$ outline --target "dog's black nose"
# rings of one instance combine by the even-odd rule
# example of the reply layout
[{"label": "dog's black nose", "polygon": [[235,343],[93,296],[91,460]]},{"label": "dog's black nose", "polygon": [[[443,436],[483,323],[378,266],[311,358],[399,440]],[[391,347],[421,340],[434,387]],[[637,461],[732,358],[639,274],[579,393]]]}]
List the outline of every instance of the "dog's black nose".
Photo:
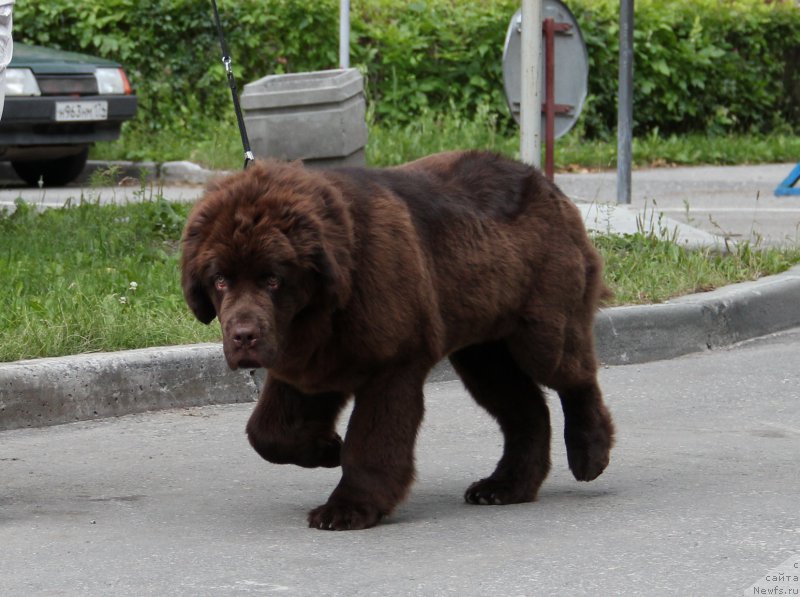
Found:
[{"label": "dog's black nose", "polygon": [[236,348],[253,348],[258,344],[260,337],[257,327],[253,324],[236,324],[232,331],[232,337],[233,343]]}]

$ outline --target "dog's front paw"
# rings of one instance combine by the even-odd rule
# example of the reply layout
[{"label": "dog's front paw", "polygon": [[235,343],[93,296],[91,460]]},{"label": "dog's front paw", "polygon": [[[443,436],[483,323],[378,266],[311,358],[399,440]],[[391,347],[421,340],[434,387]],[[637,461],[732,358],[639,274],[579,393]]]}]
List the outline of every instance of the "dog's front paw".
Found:
[{"label": "dog's front paw", "polygon": [[293,464],[307,468],[324,467],[330,468],[340,466],[341,460],[342,439],[335,431],[327,435],[310,435],[294,437],[290,440],[277,440],[248,430],[248,434],[251,445],[265,460],[277,464]]},{"label": "dog's front paw", "polygon": [[338,502],[329,502],[312,510],[308,516],[309,527],[324,530],[357,530],[369,528],[377,524],[383,515],[377,507],[367,504],[336,501]]}]

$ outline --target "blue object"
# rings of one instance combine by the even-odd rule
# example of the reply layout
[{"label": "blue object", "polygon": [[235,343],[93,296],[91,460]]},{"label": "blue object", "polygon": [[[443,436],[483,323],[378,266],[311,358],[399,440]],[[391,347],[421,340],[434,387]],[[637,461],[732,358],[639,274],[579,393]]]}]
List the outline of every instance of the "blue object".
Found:
[{"label": "blue object", "polygon": [[774,192],[774,196],[800,196],[800,187],[794,189],[794,185],[800,180],[800,163],[795,167],[791,172],[777,187]]}]

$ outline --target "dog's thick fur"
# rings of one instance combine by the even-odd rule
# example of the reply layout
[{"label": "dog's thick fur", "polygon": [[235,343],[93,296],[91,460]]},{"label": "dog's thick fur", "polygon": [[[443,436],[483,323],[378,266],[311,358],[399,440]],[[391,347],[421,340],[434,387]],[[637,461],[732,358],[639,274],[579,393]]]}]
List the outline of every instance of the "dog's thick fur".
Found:
[{"label": "dog's thick fur", "polygon": [[[309,525],[325,529],[359,529],[373,526],[405,497],[414,476],[414,442],[423,414],[423,382],[434,364],[447,355],[472,396],[498,421],[506,443],[495,472],[467,488],[465,499],[474,504],[503,504],[533,501],[550,468],[550,421],[541,385],[557,390],[563,408],[569,465],[577,480],[593,480],[607,467],[614,428],[597,383],[592,320],[602,294],[601,261],[586,234],[578,209],[535,169],[490,153],[441,153],[396,168],[314,171],[295,163],[264,161],[213,183],[190,215],[183,237],[182,282],[187,303],[204,324],[218,316],[222,328],[224,353],[230,368],[265,366],[269,379],[246,428],[252,447],[267,461],[311,467],[342,467],[342,478],[327,502],[309,513]],[[337,415],[352,395],[356,398],[344,443],[334,430]]]}]

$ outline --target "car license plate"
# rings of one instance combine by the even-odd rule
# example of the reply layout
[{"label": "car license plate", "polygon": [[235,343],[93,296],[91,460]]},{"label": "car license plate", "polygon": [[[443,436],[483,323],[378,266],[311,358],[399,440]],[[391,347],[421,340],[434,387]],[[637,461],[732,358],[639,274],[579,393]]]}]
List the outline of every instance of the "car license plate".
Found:
[{"label": "car license plate", "polygon": [[56,102],[56,121],[62,122],[69,121],[100,121],[108,119],[108,105],[107,101],[77,101],[75,102]]}]

